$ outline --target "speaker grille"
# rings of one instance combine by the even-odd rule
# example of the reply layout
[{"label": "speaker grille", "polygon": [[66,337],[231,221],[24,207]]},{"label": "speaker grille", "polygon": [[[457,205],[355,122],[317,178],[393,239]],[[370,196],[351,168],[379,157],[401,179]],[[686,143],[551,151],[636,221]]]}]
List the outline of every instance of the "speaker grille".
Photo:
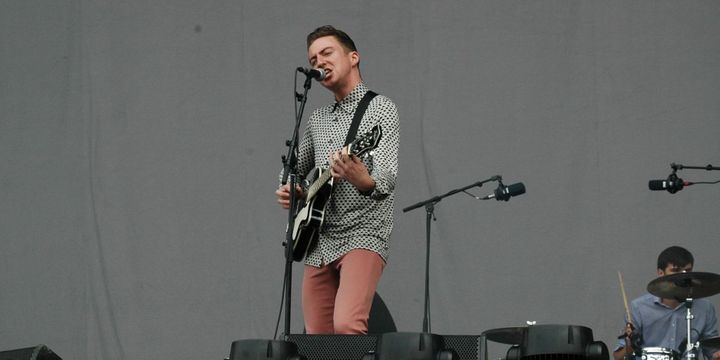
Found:
[{"label": "speaker grille", "polygon": [[481,359],[481,345],[480,336],[470,335],[442,335],[444,349],[454,349],[460,360],[477,360]]},{"label": "speaker grille", "polygon": [[523,356],[521,360],[586,360],[586,357],[584,355],[572,354],[537,354],[535,355]]},{"label": "speaker grille", "polygon": [[372,335],[310,335],[292,334],[288,336],[287,340],[296,344],[298,348],[299,353],[309,360],[359,360],[367,353],[376,349],[377,337]]},{"label": "speaker grille", "polygon": [[[298,348],[299,353],[309,360],[359,360],[366,354],[371,351],[375,351],[377,343],[378,337],[374,335],[314,335],[292,334],[288,336],[287,340],[296,344]],[[481,344],[479,335],[441,335],[443,349],[453,349],[458,355],[460,360],[477,360],[481,359]]]}]

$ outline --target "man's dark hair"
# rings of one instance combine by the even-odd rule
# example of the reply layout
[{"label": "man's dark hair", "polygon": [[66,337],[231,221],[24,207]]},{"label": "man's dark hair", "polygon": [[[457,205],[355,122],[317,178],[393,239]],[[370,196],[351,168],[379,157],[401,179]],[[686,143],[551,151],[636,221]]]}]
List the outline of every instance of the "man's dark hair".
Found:
[{"label": "man's dark hair", "polygon": [[661,252],[658,257],[657,264],[657,269],[665,270],[667,266],[671,264],[679,267],[683,267],[694,264],[694,257],[689,251],[682,247],[678,246],[671,246]]},{"label": "man's dark hair", "polygon": [[332,36],[336,38],[347,51],[357,51],[357,49],[354,42],[344,31],[337,29],[330,25],[326,25],[317,28],[307,36],[307,47],[309,48],[312,43],[319,38],[327,36]]}]

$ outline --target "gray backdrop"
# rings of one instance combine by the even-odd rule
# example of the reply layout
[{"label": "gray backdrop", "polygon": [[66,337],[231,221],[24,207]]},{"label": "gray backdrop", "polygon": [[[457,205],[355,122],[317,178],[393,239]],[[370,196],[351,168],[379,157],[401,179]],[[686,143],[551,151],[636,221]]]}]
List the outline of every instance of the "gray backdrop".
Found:
[{"label": "gray backdrop", "polygon": [[[720,3],[715,1],[371,1],[359,2],[309,1],[57,1],[5,0],[0,5],[0,299],[0,351],[43,343],[67,359],[222,359],[236,338],[272,338],[281,295],[285,214],[274,202],[277,174],[293,121],[293,69],[307,64],[304,36],[318,25],[334,24],[350,33],[360,48],[363,77],[371,88],[394,99],[400,109],[402,130],[396,216],[391,257],[379,289],[401,331],[421,331],[424,263],[424,210],[402,213],[401,207],[500,173],[508,183],[525,182],[528,193],[507,203],[477,201],[463,193],[444,200],[436,208],[431,255],[432,331],[441,334],[477,334],[491,328],[523,325],[528,322],[586,325],[611,347],[622,325],[623,307],[616,272],[623,271],[629,297],[640,295],[654,275],[656,254],[667,245],[683,244],[696,254],[698,270],[719,272],[716,230],[720,186],[695,186],[674,195],[647,191],[647,180],[667,177],[671,162],[694,165],[719,162],[720,108]],[[295,264],[293,332],[302,331],[298,286],[302,267]],[[316,84],[311,91],[308,109],[330,102],[332,95]],[[682,171],[686,180],[716,180],[720,173]],[[495,187],[490,185],[472,192],[484,196]]]}]

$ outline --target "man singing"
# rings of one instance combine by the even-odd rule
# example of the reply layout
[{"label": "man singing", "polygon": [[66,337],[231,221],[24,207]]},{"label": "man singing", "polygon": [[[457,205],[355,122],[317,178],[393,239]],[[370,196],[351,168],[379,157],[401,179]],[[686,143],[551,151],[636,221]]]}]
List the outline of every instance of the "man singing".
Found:
[{"label": "man singing", "polygon": [[[334,95],[334,103],[315,110],[310,117],[299,146],[298,155],[298,174],[306,175],[316,166],[329,168],[334,179],[332,194],[327,205],[317,244],[305,257],[302,302],[306,331],[310,334],[367,334],[368,318],[373,297],[388,256],[388,244],[393,225],[394,192],[398,167],[399,123],[396,105],[388,98],[378,94],[369,103],[357,130],[358,135],[365,133],[378,124],[382,130],[382,137],[377,147],[366,157],[361,158],[347,152],[343,145],[358,105],[369,90],[359,73],[360,56],[352,39],[344,32],[328,25],[317,28],[307,36],[308,61],[311,67],[324,70],[326,76],[320,83]],[[283,208],[289,208],[289,185],[285,184],[276,191],[278,202]],[[299,197],[305,195],[298,189]]]}]

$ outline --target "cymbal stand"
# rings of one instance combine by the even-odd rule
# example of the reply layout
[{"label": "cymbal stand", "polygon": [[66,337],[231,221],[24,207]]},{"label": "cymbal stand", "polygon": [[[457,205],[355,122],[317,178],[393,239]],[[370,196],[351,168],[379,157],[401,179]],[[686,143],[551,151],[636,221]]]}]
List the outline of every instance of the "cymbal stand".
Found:
[{"label": "cymbal stand", "polygon": [[699,342],[696,343],[691,341],[692,325],[692,321],[695,317],[692,313],[693,298],[686,298],[684,302],[686,306],[687,335],[687,343],[685,352],[683,354],[683,360],[694,360],[698,358],[697,350],[699,347]]}]

